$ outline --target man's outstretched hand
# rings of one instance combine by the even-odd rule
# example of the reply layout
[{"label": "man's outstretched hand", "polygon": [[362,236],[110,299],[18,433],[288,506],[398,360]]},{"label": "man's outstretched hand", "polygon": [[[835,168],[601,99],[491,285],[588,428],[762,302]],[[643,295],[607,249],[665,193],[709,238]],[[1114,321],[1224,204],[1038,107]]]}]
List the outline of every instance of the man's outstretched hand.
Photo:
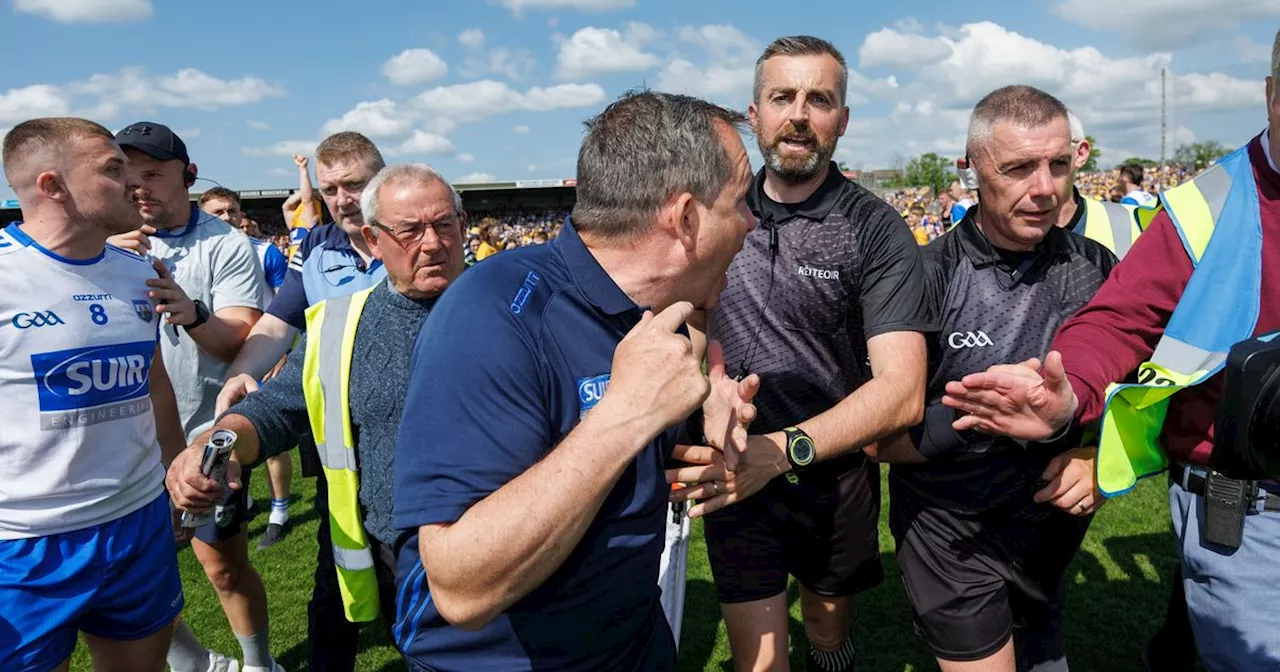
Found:
[{"label": "man's outstretched hand", "polygon": [[942,403],[964,414],[952,425],[959,431],[974,429],[987,433],[1030,441],[1042,441],[1053,436],[1070,422],[1077,409],[1078,401],[1067,378],[1060,353],[1050,352],[1043,366],[1035,359],[1014,365],[996,365],[983,372],[965,376],[962,380],[947,383]]},{"label": "man's outstretched hand", "polygon": [[752,402],[760,387],[760,379],[754,373],[739,381],[727,376],[723,349],[719,341],[711,340],[707,346],[707,374],[712,390],[703,405],[704,433],[708,444],[724,453],[725,467],[731,471],[736,470],[740,455],[747,450],[748,428],[755,418],[757,409]]}]

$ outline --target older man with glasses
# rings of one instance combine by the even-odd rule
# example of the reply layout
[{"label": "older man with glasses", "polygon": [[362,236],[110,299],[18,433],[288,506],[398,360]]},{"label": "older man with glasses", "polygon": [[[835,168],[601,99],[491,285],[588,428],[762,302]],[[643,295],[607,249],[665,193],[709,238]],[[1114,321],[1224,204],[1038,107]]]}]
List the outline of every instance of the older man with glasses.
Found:
[{"label": "older man with glasses", "polygon": [[[329,519],[321,523],[318,581],[336,575],[342,597],[342,617],[354,624],[381,618],[388,629],[393,621],[396,533],[391,523],[392,458],[409,379],[411,353],[419,331],[439,296],[463,270],[463,239],[466,218],[458,193],[427,165],[412,164],[385,168],[367,185],[362,196],[362,241],[387,270],[387,280],[352,295],[331,298],[308,309],[306,334],[288,359],[282,372],[224,414],[213,429],[228,429],[237,433],[236,454],[243,465],[252,465],[292,448],[298,435],[309,430],[314,435],[326,475]],[[202,476],[200,467],[205,435],[177,460],[168,480],[178,508],[205,511],[219,500],[221,485]],[[354,648],[348,656],[326,660],[327,669],[354,669]]]}]

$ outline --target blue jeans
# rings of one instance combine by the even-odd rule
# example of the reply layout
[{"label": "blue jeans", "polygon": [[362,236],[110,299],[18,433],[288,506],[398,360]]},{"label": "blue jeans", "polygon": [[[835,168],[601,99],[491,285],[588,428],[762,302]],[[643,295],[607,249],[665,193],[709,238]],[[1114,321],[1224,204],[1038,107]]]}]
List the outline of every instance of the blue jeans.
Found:
[{"label": "blue jeans", "polygon": [[1207,669],[1213,672],[1280,669],[1280,512],[1264,511],[1260,502],[1246,518],[1242,545],[1235,551],[1200,540],[1205,513],[1205,498],[1186,491],[1180,484],[1173,484],[1168,491],[1172,520],[1179,547],[1188,612],[1198,651]]}]

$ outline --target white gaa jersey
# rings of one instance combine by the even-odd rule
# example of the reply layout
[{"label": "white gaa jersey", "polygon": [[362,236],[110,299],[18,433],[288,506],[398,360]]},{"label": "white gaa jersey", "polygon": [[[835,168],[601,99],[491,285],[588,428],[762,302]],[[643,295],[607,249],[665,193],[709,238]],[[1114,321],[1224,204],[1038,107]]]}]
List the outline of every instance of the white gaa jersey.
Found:
[{"label": "white gaa jersey", "polygon": [[0,539],[43,536],[76,530],[114,520],[137,510],[161,494],[164,474],[149,391],[150,368],[157,346],[159,318],[147,296],[146,280],[158,277],[147,260],[109,245],[101,256],[88,262],[63,259],[35,243],[15,223],[0,231],[0,447]]}]

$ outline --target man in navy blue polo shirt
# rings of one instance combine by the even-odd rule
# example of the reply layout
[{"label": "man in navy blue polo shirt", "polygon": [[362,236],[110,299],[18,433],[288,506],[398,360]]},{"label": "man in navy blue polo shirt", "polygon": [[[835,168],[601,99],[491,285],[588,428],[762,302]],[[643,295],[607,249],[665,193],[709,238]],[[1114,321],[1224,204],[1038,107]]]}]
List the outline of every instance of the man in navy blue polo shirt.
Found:
[{"label": "man in navy blue polo shirt", "polygon": [[743,394],[739,383],[720,375],[709,385],[683,324],[714,306],[724,286],[726,269],[755,222],[745,200],[752,173],[740,136],[743,115],[685,96],[644,92],[624,96],[591,121],[579,154],[577,200],[572,218],[554,243],[505,253],[471,269],[442,298],[418,339],[394,464],[395,495],[393,525],[407,532],[399,548],[396,642],[416,671],[535,670],[573,671],[674,669],[675,643],[661,608],[657,580],[668,506],[663,460],[674,445],[675,427],[701,406],[712,428],[718,400]]}]

